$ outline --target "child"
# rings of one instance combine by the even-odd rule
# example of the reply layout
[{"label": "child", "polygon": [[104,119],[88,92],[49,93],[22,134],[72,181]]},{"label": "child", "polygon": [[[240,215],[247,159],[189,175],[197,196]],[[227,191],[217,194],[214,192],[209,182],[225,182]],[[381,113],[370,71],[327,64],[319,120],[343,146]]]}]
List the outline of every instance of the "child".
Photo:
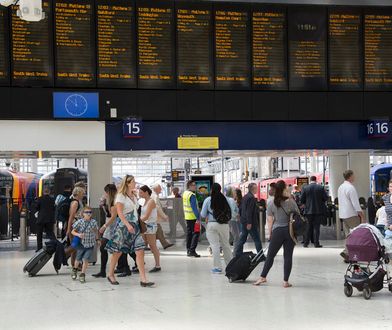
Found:
[{"label": "child", "polygon": [[99,241],[98,232],[98,225],[96,220],[92,219],[92,209],[86,205],[83,210],[83,218],[76,221],[73,225],[72,235],[80,238],[80,242],[77,248],[76,256],[76,260],[74,266],[72,270],[72,278],[74,281],[77,277],[77,272],[79,263],[83,263],[82,267],[82,271],[79,277],[80,283],[85,283],[85,275],[88,265],[88,263],[91,258],[96,241]]}]

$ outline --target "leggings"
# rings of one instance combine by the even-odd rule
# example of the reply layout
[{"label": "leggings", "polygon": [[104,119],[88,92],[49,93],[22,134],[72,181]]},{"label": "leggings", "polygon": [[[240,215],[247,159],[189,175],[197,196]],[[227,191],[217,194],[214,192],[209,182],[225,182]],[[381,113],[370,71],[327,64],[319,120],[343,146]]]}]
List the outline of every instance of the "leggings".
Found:
[{"label": "leggings", "polygon": [[101,255],[101,272],[102,274],[106,274],[106,267],[108,259],[108,253],[106,249],[105,248],[108,241],[108,239],[104,238],[102,238],[101,241],[100,251]]},{"label": "leggings", "polygon": [[284,251],[284,281],[288,281],[291,272],[292,266],[292,260],[293,252],[295,244],[290,235],[288,227],[278,227],[273,230],[268,250],[267,257],[264,267],[261,274],[261,277],[267,277],[268,273],[272,266],[276,255],[282,246]]}]

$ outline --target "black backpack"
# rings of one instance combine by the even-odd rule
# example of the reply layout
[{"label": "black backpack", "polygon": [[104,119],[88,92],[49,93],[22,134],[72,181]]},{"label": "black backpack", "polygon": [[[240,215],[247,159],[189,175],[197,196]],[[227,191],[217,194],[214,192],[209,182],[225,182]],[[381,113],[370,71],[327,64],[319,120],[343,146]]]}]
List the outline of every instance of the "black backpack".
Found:
[{"label": "black backpack", "polygon": [[226,203],[224,209],[222,210],[213,210],[213,215],[216,221],[220,224],[226,224],[230,221],[232,216],[231,211],[231,209],[228,203]]},{"label": "black backpack", "polygon": [[74,200],[71,198],[67,197],[60,201],[60,202],[56,207],[55,213],[56,215],[56,219],[61,222],[67,222],[69,218],[69,213],[71,202]]}]

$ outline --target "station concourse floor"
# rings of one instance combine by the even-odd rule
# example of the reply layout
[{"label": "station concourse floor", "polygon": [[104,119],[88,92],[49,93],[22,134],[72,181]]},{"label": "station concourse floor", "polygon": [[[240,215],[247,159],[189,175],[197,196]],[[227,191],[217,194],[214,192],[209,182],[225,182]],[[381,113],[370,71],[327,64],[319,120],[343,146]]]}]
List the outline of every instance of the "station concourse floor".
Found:
[{"label": "station concourse floor", "polygon": [[[322,249],[296,247],[294,253],[294,264],[290,281],[294,286],[288,289],[282,288],[283,264],[282,249],[279,253],[268,277],[268,284],[257,288],[251,284],[259,275],[262,265],[257,268],[245,283],[229,283],[225,276],[211,274],[212,260],[207,251],[207,245],[199,245],[200,259],[188,258],[184,252],[183,241],[177,240],[176,246],[161,252],[162,272],[150,275],[149,279],[157,283],[155,288],[140,288],[138,274],[118,279],[120,286],[111,286],[106,279],[94,279],[91,274],[98,271],[99,265],[89,267],[85,285],[71,280],[69,267],[63,267],[57,276],[50,261],[36,277],[30,278],[21,270],[34,251],[18,252],[0,252],[0,329],[95,329],[152,329],[167,330],[182,329],[328,329],[392,329],[392,294],[386,289],[376,293],[367,302],[355,288],[353,297],[347,298],[343,292],[343,277],[346,267],[339,254],[343,242],[324,241]],[[149,270],[153,265],[153,255],[147,251],[146,266]],[[252,248],[253,244],[247,246],[246,251]]]}]

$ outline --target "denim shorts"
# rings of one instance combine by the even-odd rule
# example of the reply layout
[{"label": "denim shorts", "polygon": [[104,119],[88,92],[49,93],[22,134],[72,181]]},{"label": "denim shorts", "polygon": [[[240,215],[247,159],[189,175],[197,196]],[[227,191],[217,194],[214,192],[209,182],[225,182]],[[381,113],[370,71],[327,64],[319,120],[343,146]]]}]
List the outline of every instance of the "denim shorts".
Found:
[{"label": "denim shorts", "polygon": [[87,248],[81,246],[77,248],[76,256],[76,260],[79,262],[81,262],[85,260],[87,261],[91,261],[92,259],[93,251],[93,247]]}]

